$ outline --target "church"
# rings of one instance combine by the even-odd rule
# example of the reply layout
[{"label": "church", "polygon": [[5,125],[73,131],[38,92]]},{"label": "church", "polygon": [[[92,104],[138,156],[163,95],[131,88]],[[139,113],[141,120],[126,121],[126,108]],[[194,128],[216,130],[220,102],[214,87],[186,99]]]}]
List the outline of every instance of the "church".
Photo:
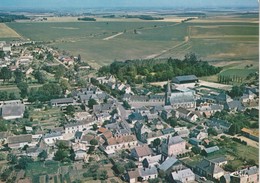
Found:
[{"label": "church", "polygon": [[165,94],[165,105],[170,105],[175,109],[179,108],[180,107],[187,109],[194,109],[196,108],[196,104],[195,91],[193,90],[188,89],[182,90],[177,90],[173,91],[171,86],[170,82],[168,82]]}]

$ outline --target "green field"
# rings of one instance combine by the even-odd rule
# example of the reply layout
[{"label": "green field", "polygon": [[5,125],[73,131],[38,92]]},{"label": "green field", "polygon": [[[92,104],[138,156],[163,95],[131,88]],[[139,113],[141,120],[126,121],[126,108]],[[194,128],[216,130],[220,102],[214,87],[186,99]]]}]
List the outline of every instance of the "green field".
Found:
[{"label": "green field", "polygon": [[[253,61],[258,66],[258,32],[259,28],[257,23],[250,22],[248,18],[243,18],[243,21],[237,22],[228,21],[228,19],[222,22],[216,21],[211,17],[212,22],[206,19],[200,22],[192,21],[184,23],[151,21],[153,22],[146,21],[126,22],[128,21],[88,22],[40,22],[8,23],[7,25],[26,39],[49,42],[50,46],[57,47],[62,50],[67,50],[76,55],[81,54],[82,58],[90,64],[95,67],[106,65],[116,60],[138,59],[151,58],[163,58],[167,57],[182,58],[187,52],[193,52],[197,54],[200,59],[211,61],[220,61],[224,62],[237,61],[241,63],[245,60]],[[109,37],[115,35],[115,37]],[[119,35],[115,34],[122,33]]]}]

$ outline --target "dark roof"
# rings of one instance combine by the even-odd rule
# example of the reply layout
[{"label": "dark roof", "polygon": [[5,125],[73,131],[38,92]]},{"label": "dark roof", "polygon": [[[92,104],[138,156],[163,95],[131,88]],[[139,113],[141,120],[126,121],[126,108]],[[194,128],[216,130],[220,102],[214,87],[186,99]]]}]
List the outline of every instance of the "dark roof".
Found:
[{"label": "dark roof", "polygon": [[209,121],[215,125],[218,125],[223,127],[230,128],[231,125],[232,124],[227,121],[215,118],[213,118]]},{"label": "dark roof", "polygon": [[167,129],[163,129],[162,132],[164,134],[169,134],[174,132],[174,129],[172,128],[165,128]]},{"label": "dark roof", "polygon": [[180,107],[177,109],[175,110],[183,114],[187,115],[191,112],[190,111],[184,108]]},{"label": "dark roof", "polygon": [[242,104],[241,101],[235,100],[233,101],[231,101],[224,104],[224,108],[227,109],[231,110],[235,109],[239,111],[241,111],[245,109]]},{"label": "dark roof", "polygon": [[79,140],[82,136],[83,132],[77,131],[75,134],[75,138],[79,138]]},{"label": "dark roof", "polygon": [[184,141],[180,136],[173,136],[175,137],[170,137],[168,144],[170,145],[175,144],[176,144],[180,143]]},{"label": "dark roof", "polygon": [[152,167],[150,168],[145,168],[147,169],[140,168],[139,171],[141,176],[147,176],[151,175],[158,174],[157,169],[156,167]]},{"label": "dark roof", "polygon": [[139,113],[135,112],[131,114],[130,113],[129,118],[131,120],[142,120],[145,118]]},{"label": "dark roof", "polygon": [[194,81],[195,79],[195,81],[199,79],[194,75],[184,75],[182,76],[175,76],[177,77],[173,78],[173,81],[183,82]]},{"label": "dark roof", "polygon": [[215,173],[224,172],[224,170],[215,163],[209,160],[205,159],[204,159],[198,163],[196,167],[206,172],[211,175],[213,175]]}]

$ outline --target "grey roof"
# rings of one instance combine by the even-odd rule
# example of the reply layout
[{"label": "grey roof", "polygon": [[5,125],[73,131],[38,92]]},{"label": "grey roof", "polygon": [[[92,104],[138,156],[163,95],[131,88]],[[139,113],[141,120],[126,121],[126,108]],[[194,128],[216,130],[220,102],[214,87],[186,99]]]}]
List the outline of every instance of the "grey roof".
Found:
[{"label": "grey roof", "polygon": [[176,144],[180,143],[184,141],[184,139],[183,139],[179,136],[173,136],[175,137],[170,137],[169,140],[168,144],[170,145],[175,144]]},{"label": "grey roof", "polygon": [[212,175],[216,173],[224,172],[224,170],[215,163],[209,160],[205,159],[204,159],[198,163],[196,167]]},{"label": "grey roof", "polygon": [[173,79],[174,82],[176,80],[180,82],[185,82],[189,81],[198,80],[198,78],[194,75],[184,75],[182,76],[177,76],[174,78]]},{"label": "grey roof", "polygon": [[245,109],[242,104],[241,101],[235,100],[233,101],[231,101],[224,104],[224,108],[227,109],[231,110],[235,109],[239,111],[241,111]]},{"label": "grey roof", "polygon": [[225,120],[217,119],[218,118],[212,118],[209,122],[214,124],[212,125],[222,126],[223,127],[230,128],[231,124],[231,123]]},{"label": "grey roof", "polygon": [[235,172],[241,175],[247,175],[245,174],[250,175],[257,174],[259,171],[259,169],[255,166],[247,168],[237,171],[239,172]]},{"label": "grey roof", "polygon": [[143,169],[145,168],[141,168],[139,169],[140,175],[141,176],[148,176],[158,174],[157,169],[156,167],[150,167],[152,168],[147,168]]},{"label": "grey roof", "polygon": [[43,135],[44,140],[46,138],[48,138],[57,137],[62,135],[61,132],[51,132],[53,133],[48,133]]},{"label": "grey roof", "polygon": [[204,149],[207,154],[212,153],[219,150],[219,147],[218,146],[215,146],[207,148]]},{"label": "grey roof", "polygon": [[215,97],[217,99],[215,100],[222,101],[227,101],[232,100],[231,97],[224,92],[221,93]]},{"label": "grey roof", "polygon": [[195,97],[193,92],[192,91],[189,91],[185,92],[175,92],[171,93],[170,99],[170,103],[172,104],[179,103],[191,102],[195,102]]},{"label": "grey roof", "polygon": [[75,102],[74,101],[74,99],[72,98],[62,98],[58,99],[53,99],[49,101],[53,104],[57,103],[58,104],[71,103]]},{"label": "grey roof", "polygon": [[177,161],[179,160],[174,157],[168,157],[158,168],[161,170],[166,171],[171,167],[177,162],[179,162]]},{"label": "grey roof", "polygon": [[216,158],[209,160],[215,163],[221,163],[227,161],[227,160],[223,155],[222,157]]},{"label": "grey roof", "polygon": [[163,95],[150,95],[149,99],[150,97],[150,100],[161,100],[165,98],[165,96]]},{"label": "grey roof", "polygon": [[130,98],[131,101],[148,101],[149,97],[148,99],[148,96],[143,96],[135,95],[131,95]]},{"label": "grey roof", "polygon": [[23,104],[7,104],[9,105],[4,105],[2,106],[2,110],[1,114],[3,117],[14,116],[19,116],[23,115],[23,114],[25,110],[25,105]]},{"label": "grey roof", "polygon": [[20,143],[27,142],[32,142],[32,135],[30,134],[26,134],[28,135],[21,135],[13,136],[9,136],[7,139],[8,144]]},{"label": "grey roof", "polygon": [[195,175],[192,171],[192,170],[188,168],[189,169],[179,170],[181,171],[172,172],[172,177],[174,180],[178,180],[182,181],[182,180],[187,178],[190,177],[194,177],[195,180]]},{"label": "grey roof", "polygon": [[200,143],[202,141],[196,138],[193,137],[188,140],[191,142],[193,142],[191,141],[198,143]]}]

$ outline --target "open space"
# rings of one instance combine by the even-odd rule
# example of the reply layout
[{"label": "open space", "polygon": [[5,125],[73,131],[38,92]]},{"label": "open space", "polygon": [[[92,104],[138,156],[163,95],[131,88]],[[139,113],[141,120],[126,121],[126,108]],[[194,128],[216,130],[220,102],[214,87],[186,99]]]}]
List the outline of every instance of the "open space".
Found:
[{"label": "open space", "polygon": [[26,39],[48,42],[50,46],[57,47],[62,50],[67,50],[74,54],[81,54],[82,58],[95,68],[112,63],[115,60],[141,59],[150,58],[163,58],[168,57],[181,58],[189,52],[193,52],[197,54],[200,59],[205,60],[212,61],[212,64],[218,64],[218,62],[224,62],[228,65],[228,62],[236,61],[236,66],[248,62],[253,62],[256,68],[258,68],[258,26],[257,17],[237,15],[238,16],[212,16],[202,19],[196,19],[183,23],[179,22],[183,17],[167,17],[162,21],[146,21],[138,19],[129,19],[97,18],[97,22],[80,22],[75,20],[75,17],[59,18],[52,17],[46,22],[24,22],[8,23],[7,25]]}]

